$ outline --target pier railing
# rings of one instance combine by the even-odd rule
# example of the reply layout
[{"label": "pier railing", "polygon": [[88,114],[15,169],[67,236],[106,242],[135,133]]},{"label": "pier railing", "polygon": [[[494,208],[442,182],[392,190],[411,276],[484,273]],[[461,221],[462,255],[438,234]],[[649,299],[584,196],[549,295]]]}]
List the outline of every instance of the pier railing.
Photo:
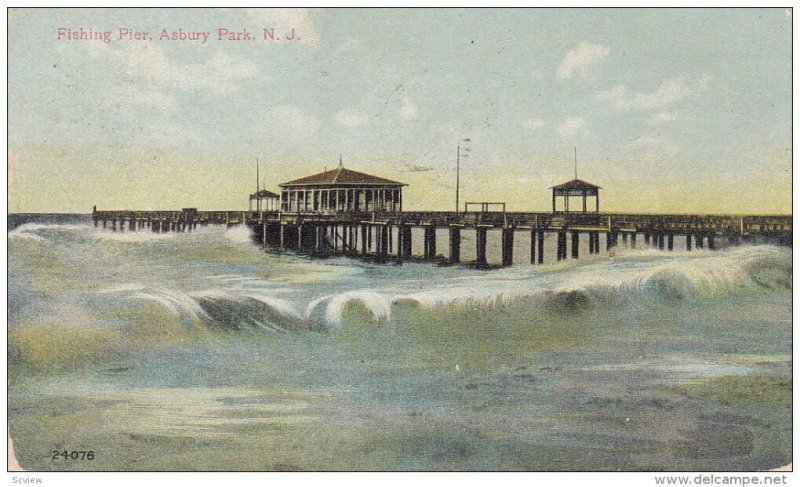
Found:
[{"label": "pier railing", "polygon": [[203,211],[192,209],[166,211],[151,210],[94,211],[93,216],[94,221],[145,222],[151,221],[210,224],[255,224],[267,222],[300,223],[304,222],[404,224],[414,226],[452,226],[559,230],[586,229],[601,231],[635,232],[664,231],[676,233],[707,233],[744,236],[751,235],[785,234],[792,232],[792,215],[726,215],[670,214],[588,213],[473,211],[460,212],[436,211],[370,212],[293,212]]}]

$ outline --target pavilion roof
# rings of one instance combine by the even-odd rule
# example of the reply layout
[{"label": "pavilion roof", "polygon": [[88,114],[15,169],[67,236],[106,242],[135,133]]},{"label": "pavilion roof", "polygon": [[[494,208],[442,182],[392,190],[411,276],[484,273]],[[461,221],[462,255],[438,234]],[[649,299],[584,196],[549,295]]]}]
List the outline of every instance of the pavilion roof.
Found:
[{"label": "pavilion roof", "polygon": [[251,195],[252,198],[277,198],[281,197],[279,195],[275,193],[265,189],[261,189]]},{"label": "pavilion roof", "polygon": [[577,178],[561,184],[551,187],[551,189],[558,190],[567,190],[602,189],[601,187]]},{"label": "pavilion roof", "polygon": [[285,182],[279,185],[281,187],[289,186],[322,185],[365,185],[388,186],[405,186],[406,184],[352,170],[339,166],[338,168],[313,175]]}]

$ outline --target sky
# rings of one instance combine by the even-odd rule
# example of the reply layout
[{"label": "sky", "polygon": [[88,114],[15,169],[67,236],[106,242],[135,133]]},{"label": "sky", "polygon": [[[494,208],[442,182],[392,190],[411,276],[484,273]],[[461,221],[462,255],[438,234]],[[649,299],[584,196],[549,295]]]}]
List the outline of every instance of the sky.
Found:
[{"label": "sky", "polygon": [[[456,147],[462,144],[460,201],[505,201],[512,211],[548,211],[552,202],[549,187],[574,178],[574,154],[577,147],[578,177],[601,186],[601,210],[625,212],[705,213],[791,213],[791,9],[553,9],[13,9],[8,24],[9,212],[89,212],[93,209],[244,209],[256,185],[256,159],[260,160],[264,186],[275,191],[279,183],[335,167],[341,157],[345,167],[404,182],[404,209],[447,210],[455,208]],[[109,39],[71,39],[67,30],[110,32]],[[245,28],[254,40],[231,40],[220,28],[235,34]],[[147,34],[148,39],[120,38],[120,28]],[[208,32],[208,40],[178,40],[189,33]]]}]

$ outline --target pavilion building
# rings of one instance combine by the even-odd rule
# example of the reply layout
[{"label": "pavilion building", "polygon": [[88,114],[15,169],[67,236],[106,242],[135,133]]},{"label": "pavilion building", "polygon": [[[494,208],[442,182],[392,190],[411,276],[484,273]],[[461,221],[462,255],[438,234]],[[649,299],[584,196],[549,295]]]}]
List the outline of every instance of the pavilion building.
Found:
[{"label": "pavilion building", "polygon": [[341,212],[402,211],[402,188],[406,184],[347,169],[341,164],[335,169],[280,184],[281,192],[281,210],[288,212]]},{"label": "pavilion building", "polygon": [[[559,185],[551,187],[552,191],[552,198],[553,212],[576,213],[586,213],[592,211],[587,209],[587,198],[594,198],[595,206],[594,213],[599,213],[599,190],[603,188],[598,186],[576,178]],[[570,198],[578,197],[582,202],[581,209],[570,210]],[[563,201],[561,211],[557,207],[557,202]]]},{"label": "pavilion building", "polygon": [[280,195],[265,189],[261,189],[249,196],[249,211],[279,211]]}]

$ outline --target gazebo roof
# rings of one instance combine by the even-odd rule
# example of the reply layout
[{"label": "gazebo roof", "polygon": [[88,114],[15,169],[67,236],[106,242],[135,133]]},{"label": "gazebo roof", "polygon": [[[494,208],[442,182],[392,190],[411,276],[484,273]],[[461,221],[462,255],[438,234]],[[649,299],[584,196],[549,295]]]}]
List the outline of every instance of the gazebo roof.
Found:
[{"label": "gazebo roof", "polygon": [[264,189],[260,190],[259,190],[255,193],[251,194],[251,198],[277,198],[281,197],[277,194],[268,190]]},{"label": "gazebo roof", "polygon": [[577,178],[561,184],[551,187],[551,189],[558,190],[592,190],[602,189],[601,187]]},{"label": "gazebo roof", "polygon": [[360,172],[347,169],[340,165],[338,168],[313,175],[293,180],[280,184],[279,187],[292,186],[321,185],[365,185],[388,186],[405,186],[406,184],[386,179]]}]

